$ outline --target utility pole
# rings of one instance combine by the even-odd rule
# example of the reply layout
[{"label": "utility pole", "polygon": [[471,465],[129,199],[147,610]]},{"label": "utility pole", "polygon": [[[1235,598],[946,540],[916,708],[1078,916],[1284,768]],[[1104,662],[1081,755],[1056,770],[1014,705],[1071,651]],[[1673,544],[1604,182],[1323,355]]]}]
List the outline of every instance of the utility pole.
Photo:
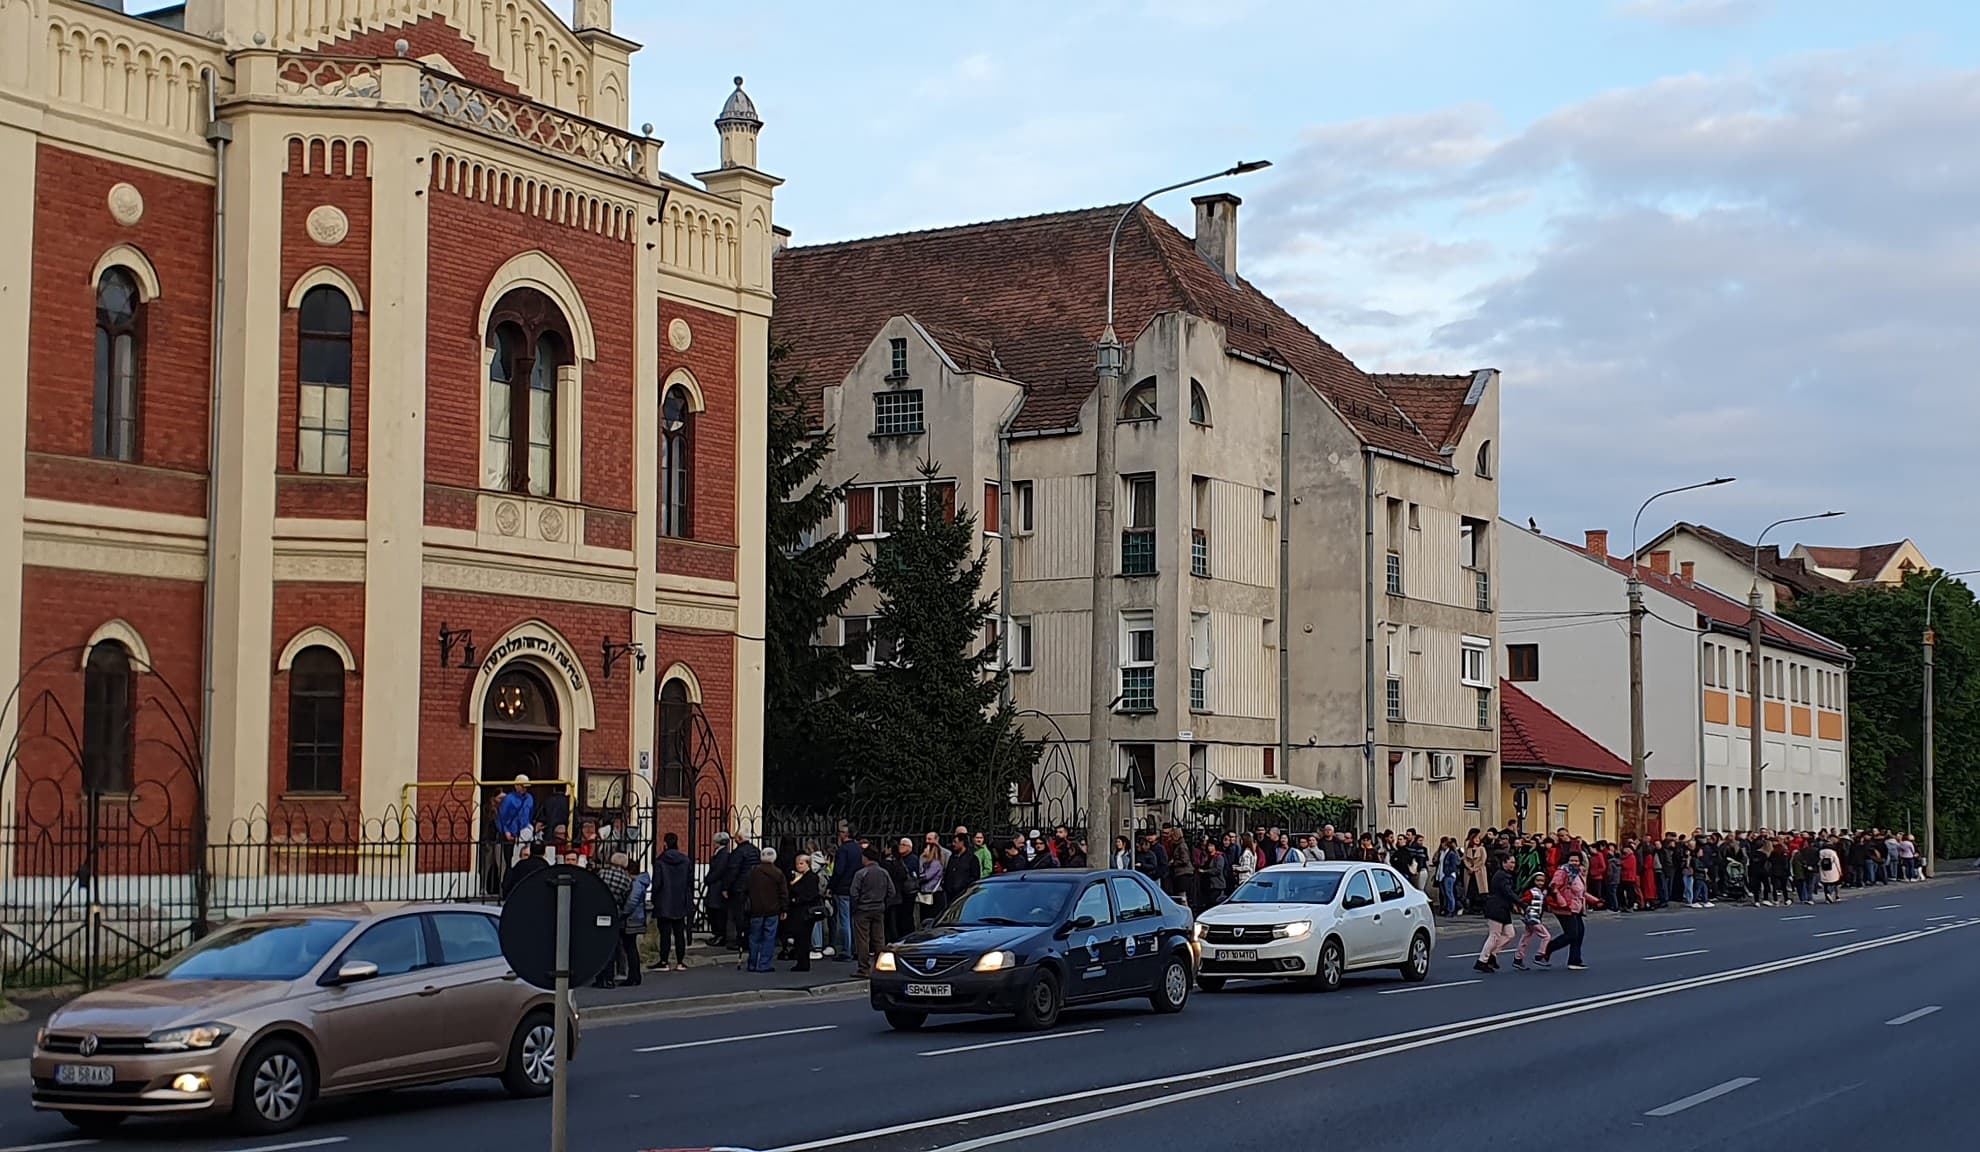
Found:
[{"label": "utility pole", "polygon": [[1095,469],[1093,481],[1093,538],[1092,542],[1088,752],[1085,776],[1087,799],[1087,833],[1092,845],[1112,855],[1112,837],[1127,831],[1132,810],[1113,814],[1114,770],[1110,719],[1118,695],[1116,654],[1119,644],[1114,599],[1115,513],[1115,435],[1119,385],[1124,373],[1124,350],[1114,327],[1115,265],[1118,240],[1123,226],[1142,204],[1156,196],[1228,176],[1241,175],[1270,166],[1270,161],[1250,161],[1213,173],[1159,188],[1140,197],[1122,211],[1112,230],[1108,250],[1105,327],[1096,350]]},{"label": "utility pole", "polygon": [[1762,542],[1773,529],[1786,524],[1842,516],[1844,511],[1833,510],[1822,513],[1784,518],[1767,525],[1756,538],[1753,545],[1748,628],[1749,653],[1748,664],[1748,683],[1751,700],[1749,721],[1750,787],[1748,818],[1748,831],[1757,831],[1766,824],[1764,805],[1763,714],[1765,698],[1761,678],[1764,632],[1763,599],[1758,580],[1758,561]]}]

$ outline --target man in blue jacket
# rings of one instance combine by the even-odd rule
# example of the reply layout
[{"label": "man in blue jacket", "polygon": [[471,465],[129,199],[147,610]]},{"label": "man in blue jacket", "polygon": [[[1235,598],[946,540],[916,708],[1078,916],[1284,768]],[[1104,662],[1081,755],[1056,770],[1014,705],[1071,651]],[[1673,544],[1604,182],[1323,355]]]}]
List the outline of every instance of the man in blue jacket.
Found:
[{"label": "man in blue jacket", "polygon": [[850,960],[853,954],[852,925],[852,886],[855,875],[865,864],[862,845],[852,837],[847,821],[840,821],[838,828],[840,841],[835,852],[828,891],[832,899],[835,920],[834,933],[835,959]]},{"label": "man in blue jacket", "polygon": [[497,813],[497,827],[513,856],[519,844],[528,839],[533,827],[535,804],[529,789],[530,779],[527,775],[517,775],[514,779],[512,791],[504,797]]}]

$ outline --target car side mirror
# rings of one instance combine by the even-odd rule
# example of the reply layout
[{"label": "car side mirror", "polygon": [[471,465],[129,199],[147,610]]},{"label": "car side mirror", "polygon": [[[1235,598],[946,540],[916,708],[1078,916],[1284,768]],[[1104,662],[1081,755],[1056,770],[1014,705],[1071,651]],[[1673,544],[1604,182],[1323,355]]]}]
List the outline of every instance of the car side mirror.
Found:
[{"label": "car side mirror", "polygon": [[1082,915],[1074,919],[1068,926],[1070,931],[1083,931],[1093,929],[1096,925],[1096,921],[1092,916]]},{"label": "car side mirror", "polygon": [[1371,899],[1350,894],[1343,898],[1343,909],[1352,910],[1367,906],[1372,903]]},{"label": "car side mirror", "polygon": [[324,982],[328,985],[338,987],[361,982],[377,977],[378,969],[375,963],[367,961],[349,961],[344,963]]}]

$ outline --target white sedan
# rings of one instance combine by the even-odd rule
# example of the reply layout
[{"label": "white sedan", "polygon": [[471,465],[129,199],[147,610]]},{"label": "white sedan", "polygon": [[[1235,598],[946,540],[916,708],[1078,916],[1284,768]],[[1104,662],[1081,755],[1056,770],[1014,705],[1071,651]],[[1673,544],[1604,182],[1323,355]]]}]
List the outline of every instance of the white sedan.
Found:
[{"label": "white sedan", "polygon": [[1301,979],[1322,992],[1338,988],[1346,971],[1394,967],[1409,982],[1427,978],[1438,932],[1427,896],[1386,865],[1355,862],[1317,862],[1273,866],[1257,873],[1233,893],[1228,901],[1198,915],[1194,931],[1201,948],[1198,982],[1204,992],[1218,992],[1229,978]]}]

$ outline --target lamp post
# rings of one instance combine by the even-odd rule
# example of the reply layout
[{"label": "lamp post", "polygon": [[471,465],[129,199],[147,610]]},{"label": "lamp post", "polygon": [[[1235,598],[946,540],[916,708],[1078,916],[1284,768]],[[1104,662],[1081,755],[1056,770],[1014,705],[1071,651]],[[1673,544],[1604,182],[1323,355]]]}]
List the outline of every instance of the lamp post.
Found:
[{"label": "lamp post", "polygon": [[1773,529],[1786,524],[1842,516],[1845,512],[1833,510],[1827,512],[1780,519],[1766,526],[1754,541],[1752,556],[1752,581],[1749,592],[1748,655],[1748,687],[1751,700],[1748,724],[1750,781],[1748,815],[1748,830],[1755,833],[1765,824],[1764,805],[1763,721],[1764,697],[1761,675],[1763,636],[1762,596],[1758,583],[1758,560],[1762,541]]},{"label": "lamp post", "polygon": [[[1641,517],[1650,505],[1664,496],[1731,483],[1735,477],[1719,477],[1711,480],[1673,488],[1655,493],[1643,502],[1632,522],[1630,564],[1627,586],[1629,625],[1630,733],[1632,780],[1632,800],[1640,806],[1648,793],[1645,739],[1642,622],[1647,613],[1640,576],[1637,540]],[[1634,819],[1640,820],[1644,812],[1637,806]]]},{"label": "lamp post", "polygon": [[1113,782],[1112,743],[1109,730],[1115,692],[1115,650],[1117,645],[1113,589],[1115,466],[1115,408],[1119,382],[1124,371],[1124,349],[1114,329],[1115,267],[1119,234],[1129,217],[1145,202],[1157,196],[1224,177],[1240,175],[1269,167],[1270,161],[1248,161],[1220,171],[1158,188],[1139,197],[1122,212],[1111,232],[1107,260],[1106,323],[1097,350],[1097,378],[1091,588],[1092,610],[1090,641],[1090,705],[1086,781],[1089,837],[1111,852],[1111,837],[1125,830],[1125,820],[1117,825],[1111,813]]},{"label": "lamp post", "polygon": [[1923,636],[1923,688],[1922,711],[1923,737],[1923,787],[1925,843],[1924,850],[1926,871],[1929,876],[1935,866],[1935,779],[1934,700],[1935,637],[1931,624],[1933,601],[1937,589],[1946,579],[1980,573],[1980,568],[1953,572],[1942,572],[1928,588],[1925,629]]}]

